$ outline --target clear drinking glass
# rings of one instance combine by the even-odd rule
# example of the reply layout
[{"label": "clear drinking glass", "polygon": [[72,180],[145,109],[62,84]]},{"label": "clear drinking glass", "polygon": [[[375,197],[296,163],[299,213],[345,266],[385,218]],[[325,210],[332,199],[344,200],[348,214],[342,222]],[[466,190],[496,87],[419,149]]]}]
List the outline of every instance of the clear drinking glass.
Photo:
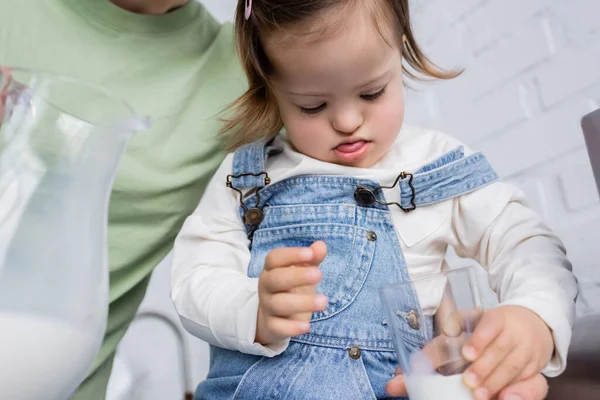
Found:
[{"label": "clear drinking glass", "polygon": [[[462,382],[462,373],[470,364],[462,357],[461,349],[473,332],[483,312],[473,268],[467,267],[424,276],[411,280],[388,285],[380,289],[380,296],[394,345],[407,387],[408,394],[411,400],[428,400],[435,399],[456,400],[474,400],[472,393]],[[418,298],[418,306],[407,310],[407,298]]]},{"label": "clear drinking glass", "polygon": [[138,117],[127,103],[102,88],[73,79],[30,70],[0,67],[0,399],[23,400],[37,399],[62,400],[68,398],[85,377],[99,349],[106,327],[108,304],[108,272],[106,239],[108,202],[117,165],[133,133],[147,128],[148,120]]}]

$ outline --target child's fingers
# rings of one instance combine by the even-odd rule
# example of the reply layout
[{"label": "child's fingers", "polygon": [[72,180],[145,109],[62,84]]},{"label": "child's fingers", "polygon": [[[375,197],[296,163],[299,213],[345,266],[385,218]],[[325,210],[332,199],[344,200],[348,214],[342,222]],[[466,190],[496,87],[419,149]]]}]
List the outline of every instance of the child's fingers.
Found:
[{"label": "child's fingers", "polygon": [[264,269],[268,271],[278,268],[287,267],[295,265],[304,265],[308,264],[313,265],[318,265],[323,261],[327,253],[327,249],[325,243],[321,241],[317,241],[309,247],[285,247],[272,250],[266,257],[264,265]]},{"label": "child's fingers", "polygon": [[469,363],[461,356],[460,351],[461,346],[466,340],[465,336],[454,338],[443,335],[436,337],[425,345],[421,352],[432,366],[430,367],[445,375],[450,375],[462,373],[466,368]]},{"label": "child's fingers", "polygon": [[505,333],[498,336],[496,340],[490,344],[476,360],[471,365],[464,374],[464,380],[467,385],[468,386],[473,389],[483,384],[488,378],[506,359],[507,355],[512,353],[517,346],[516,345],[508,334]]},{"label": "child's fingers", "polygon": [[[451,349],[448,345],[448,341],[453,339],[448,338],[444,336],[437,336],[425,345],[421,351],[430,364],[433,369],[437,369],[445,364],[453,358],[451,353]],[[418,362],[419,358],[414,358],[413,360]],[[457,356],[460,357],[460,354]]]},{"label": "child's fingers", "polygon": [[277,248],[268,253],[264,265],[264,270],[270,271],[277,268],[288,267],[294,265],[301,265],[310,262],[314,256],[314,252],[312,248],[300,247],[293,248]]},{"label": "child's fingers", "polygon": [[465,310],[459,310],[452,313],[444,322],[442,328],[444,335],[451,337],[457,337],[466,332],[472,332],[483,316],[483,310],[479,309],[467,309]]},{"label": "child's fingers", "polygon": [[267,292],[272,293],[285,292],[298,287],[312,285],[316,285],[322,278],[322,273],[320,269],[316,267],[294,267],[290,268],[280,268],[269,271],[265,274],[261,283],[263,287]]},{"label": "child's fingers", "polygon": [[396,374],[386,385],[386,391],[390,396],[395,397],[403,397],[407,395],[406,387],[401,371],[399,373],[398,370]]},{"label": "child's fingers", "polygon": [[313,243],[310,247],[310,248],[313,252],[313,259],[308,262],[313,265],[318,265],[323,262],[327,254],[327,248],[326,244],[322,241],[318,241]]},{"label": "child's fingers", "polygon": [[494,342],[504,329],[504,315],[501,309],[497,308],[488,311],[484,313],[476,327],[471,337],[462,350],[463,357],[470,361],[475,361],[479,356],[488,346]]},{"label": "child's fingers", "polygon": [[487,378],[479,388],[475,390],[476,400],[493,398],[498,393],[505,387],[518,379],[522,374],[529,361],[527,356],[527,352],[516,346],[504,359],[501,363]]},{"label": "child's fingers", "polygon": [[287,293],[278,293],[271,296],[268,302],[263,303],[263,308],[271,315],[282,317],[289,317],[301,313],[320,311],[326,308],[328,300],[326,296],[322,295],[302,295]]},{"label": "child's fingers", "polygon": [[271,342],[282,340],[288,338],[297,336],[308,333],[310,329],[310,323],[306,321],[298,321],[280,317],[270,316],[266,322],[267,327],[272,334],[275,336]]}]

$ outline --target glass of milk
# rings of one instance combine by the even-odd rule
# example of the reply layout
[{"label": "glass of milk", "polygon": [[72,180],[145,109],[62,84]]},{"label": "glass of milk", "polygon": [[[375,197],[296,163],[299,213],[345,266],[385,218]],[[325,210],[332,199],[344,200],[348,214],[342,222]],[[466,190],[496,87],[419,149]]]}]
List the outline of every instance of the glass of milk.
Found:
[{"label": "glass of milk", "polygon": [[472,393],[463,383],[462,374],[470,364],[461,356],[461,350],[473,331],[483,312],[473,268],[467,267],[419,277],[385,286],[380,289],[380,295],[387,322],[407,387],[408,394],[411,400],[429,400],[443,398],[447,400],[474,400]]}]

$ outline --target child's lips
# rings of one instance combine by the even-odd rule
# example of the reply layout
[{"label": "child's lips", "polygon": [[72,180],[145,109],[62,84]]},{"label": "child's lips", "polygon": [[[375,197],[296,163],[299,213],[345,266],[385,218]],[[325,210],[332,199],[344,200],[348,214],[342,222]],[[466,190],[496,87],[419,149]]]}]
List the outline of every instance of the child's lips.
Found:
[{"label": "child's lips", "polygon": [[347,163],[355,162],[359,160],[365,156],[370,146],[370,142],[363,140],[358,140],[358,141],[349,143],[345,143],[341,144],[334,148],[334,152],[338,158]]},{"label": "child's lips", "polygon": [[334,149],[336,150],[343,153],[352,153],[358,150],[367,143],[367,142],[363,140],[360,140],[355,142],[349,143],[344,143],[339,145]]}]

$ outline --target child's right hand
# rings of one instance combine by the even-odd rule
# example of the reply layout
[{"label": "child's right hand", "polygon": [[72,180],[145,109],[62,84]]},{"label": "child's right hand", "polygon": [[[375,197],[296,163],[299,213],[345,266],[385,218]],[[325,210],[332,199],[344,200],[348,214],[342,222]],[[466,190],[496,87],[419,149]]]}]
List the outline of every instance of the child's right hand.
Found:
[{"label": "child's right hand", "polygon": [[326,243],[319,241],[306,248],[281,248],[273,250],[267,255],[264,267],[259,277],[258,286],[259,303],[255,341],[264,345],[277,342],[292,337],[307,333],[310,328],[310,320],[312,312],[326,309],[328,300],[326,296],[316,294],[316,287],[322,278],[322,273],[318,267],[325,258],[327,252]]}]

